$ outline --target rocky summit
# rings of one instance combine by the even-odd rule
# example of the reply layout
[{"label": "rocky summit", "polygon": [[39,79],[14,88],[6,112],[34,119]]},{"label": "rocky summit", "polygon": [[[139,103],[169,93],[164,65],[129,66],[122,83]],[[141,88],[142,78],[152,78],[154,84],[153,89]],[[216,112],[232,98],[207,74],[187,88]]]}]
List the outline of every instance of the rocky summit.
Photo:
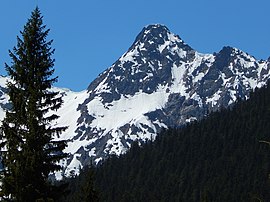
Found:
[{"label": "rocky summit", "polygon": [[[58,112],[60,118],[56,124],[68,125],[69,129],[59,138],[69,140],[66,152],[70,153],[70,157],[62,163],[65,168],[64,172],[67,176],[73,173],[78,173],[80,168],[91,163],[98,164],[111,155],[119,155],[125,153],[131,146],[132,142],[137,141],[141,143],[149,140],[153,140],[162,128],[175,127],[180,127],[195,120],[199,120],[210,112],[215,111],[222,107],[227,107],[239,99],[247,99],[250,92],[265,85],[270,76],[270,60],[259,61],[252,56],[238,49],[230,47],[224,47],[220,52],[212,54],[202,54],[193,49],[178,36],[170,32],[164,25],[156,24],[145,27],[139,34],[130,48],[115,63],[96,78],[85,91],[76,93],[65,89],[53,89],[62,92],[64,105]],[[5,86],[1,83],[1,97],[5,96]],[[6,101],[0,106],[4,108],[9,105]]]}]

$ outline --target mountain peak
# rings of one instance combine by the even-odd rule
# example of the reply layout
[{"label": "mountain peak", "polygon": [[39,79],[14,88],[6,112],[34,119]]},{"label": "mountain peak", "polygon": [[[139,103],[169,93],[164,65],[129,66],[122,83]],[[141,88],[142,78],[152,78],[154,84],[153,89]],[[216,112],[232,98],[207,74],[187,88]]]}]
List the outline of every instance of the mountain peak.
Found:
[{"label": "mountain peak", "polygon": [[144,27],[137,37],[135,41],[135,43],[139,43],[137,42],[143,43],[148,42],[158,44],[164,44],[165,41],[171,41],[180,43],[183,42],[180,38],[179,36],[172,34],[168,28],[164,25],[158,24],[152,24]]},{"label": "mountain peak", "polygon": [[220,53],[231,54],[241,54],[244,52],[234,47],[228,46],[224,46],[220,52]]},{"label": "mountain peak", "polygon": [[[177,35],[171,32],[165,25],[157,24],[150,24],[152,25],[145,26],[140,33],[139,33],[131,47],[128,50],[120,59],[121,62],[131,61],[134,62],[134,57],[140,56],[139,59],[144,59],[148,61],[155,60],[160,60],[161,63],[167,62],[162,59],[166,58],[166,57],[176,61],[176,57],[184,59],[189,54],[194,55],[194,50],[189,46]],[[157,67],[159,65],[154,65]]]},{"label": "mountain peak", "polygon": [[149,32],[155,30],[159,32],[165,31],[166,32],[170,32],[168,28],[164,25],[160,24],[150,24],[146,26],[142,29],[146,31],[146,32],[149,31]]}]

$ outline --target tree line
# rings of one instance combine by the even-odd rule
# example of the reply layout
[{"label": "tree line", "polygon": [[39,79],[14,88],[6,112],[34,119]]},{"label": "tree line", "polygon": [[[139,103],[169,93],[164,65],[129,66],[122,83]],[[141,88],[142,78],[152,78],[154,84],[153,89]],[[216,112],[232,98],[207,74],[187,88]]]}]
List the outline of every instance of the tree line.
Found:
[{"label": "tree line", "polygon": [[158,135],[157,139],[153,142],[149,141],[141,147],[135,144],[128,153],[120,157],[114,156],[109,159],[96,169],[96,183],[99,190],[102,190],[102,201],[124,201],[128,202],[133,201],[162,201],[170,202],[174,201],[193,202],[227,202],[270,201],[269,182],[269,152],[270,147],[267,143],[270,139],[270,84],[262,88],[251,94],[251,99],[244,101],[239,101],[235,106],[230,109],[222,109],[218,112],[210,114],[206,119],[190,124],[185,127],[165,130]]}]

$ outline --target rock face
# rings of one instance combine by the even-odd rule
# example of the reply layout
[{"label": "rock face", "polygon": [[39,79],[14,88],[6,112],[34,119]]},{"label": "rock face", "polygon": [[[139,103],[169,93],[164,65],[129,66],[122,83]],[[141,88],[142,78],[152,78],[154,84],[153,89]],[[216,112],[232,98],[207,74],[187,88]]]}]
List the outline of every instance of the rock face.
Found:
[{"label": "rock face", "polygon": [[[154,139],[162,127],[179,127],[190,121],[200,119],[210,111],[214,111],[221,107],[226,107],[234,102],[239,98],[248,98],[250,91],[265,84],[269,77],[270,62],[264,61],[258,61],[253,57],[235,48],[225,46],[219,53],[211,54],[200,54],[184,43],[180,37],[170,32],[164,25],[150,25],[143,29],[127,52],[108,69],[92,82],[88,88],[89,97],[78,107],[81,113],[76,131],[77,135],[72,140],[77,141],[86,141],[79,150],[88,153],[96,163],[112,154],[118,155],[124,153],[130,146],[133,141],[143,142],[150,139]],[[82,162],[81,157],[85,160],[85,155],[75,157]]]},{"label": "rock face", "polygon": [[83,166],[91,162],[98,163],[113,154],[119,155],[124,153],[130,148],[132,141],[144,142],[148,140],[154,140],[157,134],[162,128],[173,127],[179,127],[189,122],[200,119],[209,113],[222,107],[226,107],[235,102],[238,98],[247,99],[250,91],[265,85],[270,76],[270,61],[258,61],[253,57],[242,51],[231,47],[224,47],[220,52],[213,54],[201,54],[191,48],[178,36],[170,32],[165,26],[157,24],[145,27],[137,37],[135,41],[125,54],[120,57],[113,65],[97,77],[89,86],[86,91],[78,93],[62,90],[65,103],[62,109],[58,112],[61,117],[57,123],[64,125],[70,125],[68,130],[60,138],[70,140],[66,151],[72,155],[62,164],[66,166],[65,172],[66,176],[71,172],[77,172]]}]

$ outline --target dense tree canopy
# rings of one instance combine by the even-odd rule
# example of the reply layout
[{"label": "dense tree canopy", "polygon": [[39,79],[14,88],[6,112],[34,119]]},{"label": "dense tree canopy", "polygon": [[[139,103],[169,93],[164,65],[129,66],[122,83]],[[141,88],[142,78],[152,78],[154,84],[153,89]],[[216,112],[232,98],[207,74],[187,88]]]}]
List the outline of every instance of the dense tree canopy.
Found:
[{"label": "dense tree canopy", "polygon": [[260,140],[270,141],[270,85],[267,87],[263,88],[252,94],[250,99],[246,101],[237,103],[234,107],[211,114],[207,119],[194,123],[179,129],[170,129],[163,132],[159,135],[156,141],[146,143],[141,149],[136,143],[127,154],[120,157],[113,157],[96,169],[96,180],[99,190],[102,190],[102,201],[166,201],[170,202],[175,201],[191,202],[208,201],[229,202],[270,201],[269,173],[270,157],[269,159],[270,146]]}]

